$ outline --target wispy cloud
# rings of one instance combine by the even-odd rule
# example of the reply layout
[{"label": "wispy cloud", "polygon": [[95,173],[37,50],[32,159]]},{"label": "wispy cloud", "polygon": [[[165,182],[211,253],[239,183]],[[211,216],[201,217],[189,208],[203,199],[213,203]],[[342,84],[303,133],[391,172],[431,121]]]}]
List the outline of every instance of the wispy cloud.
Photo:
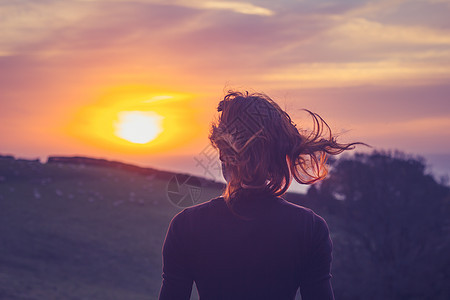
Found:
[{"label": "wispy cloud", "polygon": [[36,2],[32,1],[14,2],[9,3],[5,1],[0,4],[0,16],[1,20],[0,33],[0,51],[7,55],[12,55],[22,46],[40,42],[44,39],[53,38],[56,30],[80,21],[91,13],[91,8],[78,4],[72,1],[63,2],[57,1],[40,1]]},{"label": "wispy cloud", "polygon": [[274,14],[272,10],[259,6],[255,5],[251,3],[234,1],[180,1],[176,3],[178,3],[189,6],[208,9],[223,10],[229,10],[238,13],[253,15],[270,16]]},{"label": "wispy cloud", "polygon": [[225,10],[231,11],[237,13],[255,15],[266,16],[270,16],[274,14],[272,10],[249,2],[235,1],[225,1],[203,0],[106,0],[77,0],[84,2],[104,2],[141,3],[153,4],[170,5],[176,5],[190,7],[200,9]]},{"label": "wispy cloud", "polygon": [[363,45],[371,46],[374,45],[398,44],[405,45],[450,45],[450,30],[441,30],[423,27],[414,26],[403,26],[383,24],[379,22],[370,21],[362,18],[357,18],[353,19],[347,19],[340,25],[328,31],[330,36],[335,36],[335,39],[345,43],[351,42],[354,46]]},{"label": "wispy cloud", "polygon": [[286,88],[294,86],[299,86],[305,88],[341,87],[366,85],[371,84],[388,86],[395,85],[405,86],[416,85],[426,85],[441,81],[446,81],[450,76],[450,69],[445,66],[421,64],[406,64],[395,61],[380,61],[378,62],[344,63],[324,63],[302,64],[266,74],[262,75],[262,79],[266,82],[277,82]]}]

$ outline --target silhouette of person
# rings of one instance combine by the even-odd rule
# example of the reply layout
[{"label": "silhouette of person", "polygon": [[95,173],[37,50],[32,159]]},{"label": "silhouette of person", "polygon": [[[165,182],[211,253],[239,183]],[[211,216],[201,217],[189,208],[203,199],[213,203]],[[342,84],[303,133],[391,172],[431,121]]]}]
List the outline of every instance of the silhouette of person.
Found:
[{"label": "silhouette of person", "polygon": [[309,111],[314,125],[313,130],[308,134],[297,128],[288,114],[266,95],[257,93],[229,92],[218,105],[219,118],[211,127],[210,140],[213,146],[219,150],[224,177],[227,183],[224,193],[219,197],[183,210],[172,219],[167,232],[162,251],[163,257],[162,285],[158,299],[189,299],[194,281],[201,300],[294,299],[299,288],[303,300],[334,299],[331,281],[332,243],[326,221],[310,209],[285,201],[281,196],[287,191],[293,179],[300,183],[311,184],[325,177],[327,173],[325,162],[328,155],[334,155],[353,148],[356,143],[346,144],[338,143],[325,122],[320,116]]}]

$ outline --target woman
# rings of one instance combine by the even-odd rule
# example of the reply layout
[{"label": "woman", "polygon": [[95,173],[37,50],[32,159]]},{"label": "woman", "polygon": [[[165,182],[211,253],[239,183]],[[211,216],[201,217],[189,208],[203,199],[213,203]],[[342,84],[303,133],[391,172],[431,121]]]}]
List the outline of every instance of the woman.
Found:
[{"label": "woman", "polygon": [[334,299],[331,282],[332,243],[326,221],[309,209],[288,202],[279,197],[287,191],[293,177],[299,183],[310,184],[324,178],[328,172],[325,165],[328,154],[334,155],[353,148],[356,143],[348,144],[337,143],[328,126],[317,114],[307,111],[312,116],[314,127],[310,134],[299,131],[287,113],[266,95],[229,92],[219,104],[220,118],[211,128],[210,141],[219,151],[224,176],[227,181],[226,188],[222,196],[198,205],[184,209],[173,218],[168,229],[163,248],[163,280],[159,299],[189,299],[194,280],[201,300],[236,299],[294,299],[299,287],[303,300]]}]

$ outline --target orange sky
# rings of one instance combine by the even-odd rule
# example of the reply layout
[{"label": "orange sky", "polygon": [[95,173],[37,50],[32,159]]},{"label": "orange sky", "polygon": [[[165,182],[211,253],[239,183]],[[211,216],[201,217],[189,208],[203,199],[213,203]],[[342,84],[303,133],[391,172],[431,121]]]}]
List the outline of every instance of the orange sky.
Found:
[{"label": "orange sky", "polygon": [[[307,108],[320,114],[341,137],[342,141],[364,141],[379,149],[396,149],[425,156],[440,174],[449,172],[450,150],[450,2],[445,0],[409,1],[292,1],[154,1],[150,0],[120,1],[83,0],[73,1],[6,1],[0,3],[0,121],[0,153],[30,158],[52,155],[82,155],[114,159],[172,170],[201,174],[205,172],[194,160],[208,144],[207,136],[217,103],[229,88],[265,92],[281,104],[301,126],[307,121],[298,109]],[[112,134],[120,111],[154,111],[163,117],[163,132],[152,143],[141,145],[124,141]]]}]

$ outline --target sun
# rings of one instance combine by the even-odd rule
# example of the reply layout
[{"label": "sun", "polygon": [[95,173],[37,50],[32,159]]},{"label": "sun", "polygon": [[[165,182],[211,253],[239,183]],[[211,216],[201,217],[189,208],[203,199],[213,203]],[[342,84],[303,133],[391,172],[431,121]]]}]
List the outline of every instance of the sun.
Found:
[{"label": "sun", "polygon": [[114,122],[115,131],[115,135],[130,142],[138,144],[147,144],[156,138],[163,131],[162,124],[163,117],[154,112],[148,111],[124,111],[117,113],[118,121]]}]

